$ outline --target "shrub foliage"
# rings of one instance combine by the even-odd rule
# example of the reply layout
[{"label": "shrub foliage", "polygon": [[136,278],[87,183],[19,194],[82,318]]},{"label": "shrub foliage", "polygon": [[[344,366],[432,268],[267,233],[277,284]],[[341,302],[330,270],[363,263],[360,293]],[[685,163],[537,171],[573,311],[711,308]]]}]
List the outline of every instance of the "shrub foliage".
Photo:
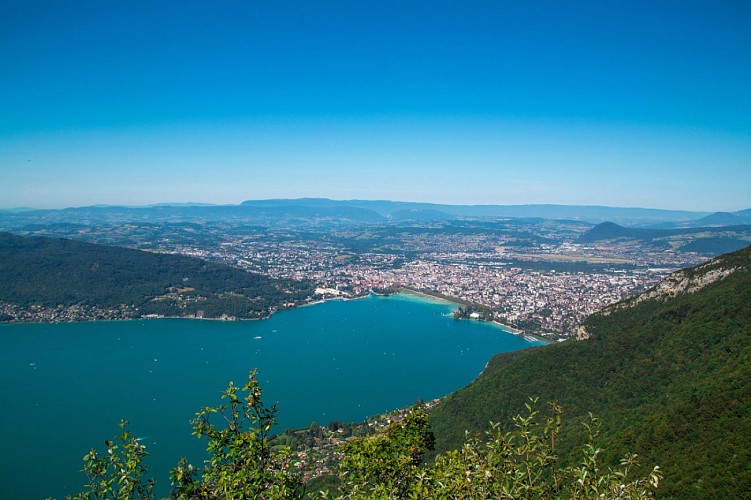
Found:
[{"label": "shrub foliage", "polygon": [[[223,403],[218,407],[203,407],[192,422],[193,435],[206,439],[209,459],[200,471],[182,458],[171,472],[173,498],[258,498],[262,499],[315,498],[362,499],[366,498],[403,499],[459,498],[466,499],[503,498],[569,498],[573,499],[646,498],[653,496],[662,475],[657,466],[642,478],[633,473],[636,455],[627,455],[616,468],[603,466],[597,440],[600,424],[593,416],[583,425],[588,437],[577,464],[565,468],[559,465],[557,451],[561,419],[561,407],[552,403],[547,415],[541,415],[534,400],[527,403],[525,412],[513,419],[512,431],[505,431],[499,424],[492,424],[484,439],[468,438],[460,449],[441,454],[434,461],[424,462],[425,453],[433,448],[435,440],[425,408],[417,404],[403,419],[391,423],[385,430],[375,435],[358,438],[344,445],[338,488],[308,493],[292,465],[289,449],[268,446],[269,433],[275,422],[276,406],[266,407],[262,401],[262,391],[253,370],[242,389],[230,383],[222,395]],[[148,469],[142,461],[147,454],[145,447],[128,433],[126,423],[122,423],[123,432],[118,438],[121,445],[106,440],[107,452],[100,456],[94,449],[84,457],[84,471],[89,479],[87,490],[71,498],[83,500],[153,498],[154,480],[145,478]]]}]

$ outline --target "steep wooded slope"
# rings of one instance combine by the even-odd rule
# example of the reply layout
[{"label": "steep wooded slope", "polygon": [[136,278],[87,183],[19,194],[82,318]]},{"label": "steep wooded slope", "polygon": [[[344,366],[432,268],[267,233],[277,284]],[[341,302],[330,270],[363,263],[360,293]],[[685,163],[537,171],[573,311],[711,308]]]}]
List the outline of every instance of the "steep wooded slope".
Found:
[{"label": "steep wooded slope", "polygon": [[[541,401],[556,401],[564,407],[564,425],[561,442],[574,443],[588,412],[595,414],[603,423],[602,445],[613,462],[628,451],[638,453],[645,469],[658,464],[666,474],[660,489],[662,498],[742,498],[751,492],[751,365],[751,252],[748,247],[693,269],[680,271],[644,296],[617,305],[589,318],[584,326],[589,339],[506,354],[493,358],[481,376],[466,388],[449,396],[432,412],[431,419],[439,451],[460,446],[465,429],[473,433],[486,429],[489,421],[507,422],[522,410],[529,397],[539,397]],[[572,463],[578,458],[568,449],[559,449],[562,460]]]}]

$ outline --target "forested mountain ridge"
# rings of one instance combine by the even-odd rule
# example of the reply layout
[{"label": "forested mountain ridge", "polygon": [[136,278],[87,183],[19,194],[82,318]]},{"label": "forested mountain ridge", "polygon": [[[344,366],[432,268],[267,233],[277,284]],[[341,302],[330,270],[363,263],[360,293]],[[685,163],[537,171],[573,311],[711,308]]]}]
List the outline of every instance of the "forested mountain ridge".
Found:
[{"label": "forested mountain ridge", "polygon": [[[751,346],[751,248],[746,248],[692,269],[679,271],[644,295],[612,307],[589,318],[583,325],[590,339],[499,355],[492,359],[480,377],[469,386],[446,397],[430,414],[438,451],[457,447],[463,442],[465,429],[474,434],[487,428],[489,421],[506,423],[523,409],[530,396],[560,403],[565,413],[560,443],[575,443],[580,421],[585,421],[589,412],[600,418],[604,426],[600,444],[607,452],[606,459],[614,461],[628,451],[638,453],[642,464],[658,464],[666,476],[660,486],[661,498],[742,498],[751,490]],[[557,449],[562,461],[573,464],[579,459],[568,444]]]},{"label": "forested mountain ridge", "polygon": [[[313,292],[309,283],[275,279],[187,256],[160,254],[125,248],[100,245],[65,239],[40,237],[22,237],[0,232],[0,301],[10,307],[25,310],[32,308],[88,308],[108,317],[106,311],[118,311],[117,317],[137,317],[153,314],[172,316],[184,316],[256,318],[265,316],[287,304],[301,302]],[[1,319],[12,320],[14,316],[5,310]]]}]

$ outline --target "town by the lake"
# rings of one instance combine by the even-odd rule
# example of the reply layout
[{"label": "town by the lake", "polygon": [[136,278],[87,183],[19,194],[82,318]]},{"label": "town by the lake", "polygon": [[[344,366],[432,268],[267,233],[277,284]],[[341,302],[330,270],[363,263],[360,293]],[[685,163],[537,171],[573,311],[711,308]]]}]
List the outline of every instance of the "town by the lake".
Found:
[{"label": "town by the lake", "polygon": [[[315,289],[307,303],[333,298],[352,298],[375,292],[409,290],[433,294],[482,310],[482,317],[551,340],[563,340],[575,334],[577,325],[591,313],[643,291],[677,269],[706,261],[710,255],[680,249],[692,240],[684,235],[661,238],[659,242],[628,239],[581,242],[593,225],[575,221],[541,220],[467,220],[445,221],[407,221],[365,225],[315,226],[297,221],[287,224],[250,226],[231,221],[161,221],[157,223],[119,220],[85,224],[37,224],[33,227],[9,228],[18,234],[63,237],[157,252],[188,255],[277,278],[311,281]],[[104,310],[94,307],[20,308],[12,304],[0,303],[0,316],[15,321],[67,321],[92,319],[126,319],[140,317],[138,310],[127,306]],[[196,310],[187,307],[185,317],[196,317]],[[194,300],[176,295],[176,300]]]}]

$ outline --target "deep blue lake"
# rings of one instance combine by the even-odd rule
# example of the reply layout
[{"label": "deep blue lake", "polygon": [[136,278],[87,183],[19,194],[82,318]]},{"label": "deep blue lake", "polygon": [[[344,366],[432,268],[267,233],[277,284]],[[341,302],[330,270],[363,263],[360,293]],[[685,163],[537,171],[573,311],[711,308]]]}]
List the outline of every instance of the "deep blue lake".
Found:
[{"label": "deep blue lake", "polygon": [[373,414],[443,396],[468,384],[480,373],[492,355],[535,345],[494,325],[450,318],[454,304],[404,295],[335,301],[280,312],[268,320],[233,322],[166,319],[141,321],[0,325],[0,360],[1,386],[0,437],[3,451],[0,455],[0,498],[60,498],[81,490],[86,481],[81,471],[83,455],[92,447],[103,449],[103,439],[111,439],[119,430],[117,422],[129,419],[131,432],[140,437],[151,455],[146,459],[161,495],[169,493],[168,471],[183,455],[200,466],[206,444],[192,436],[189,421],[201,406],[218,406],[220,394],[230,380],[242,386],[250,370],[257,367],[266,405],[278,403],[278,429],[307,426],[313,421],[323,425],[333,420],[360,421]]}]

